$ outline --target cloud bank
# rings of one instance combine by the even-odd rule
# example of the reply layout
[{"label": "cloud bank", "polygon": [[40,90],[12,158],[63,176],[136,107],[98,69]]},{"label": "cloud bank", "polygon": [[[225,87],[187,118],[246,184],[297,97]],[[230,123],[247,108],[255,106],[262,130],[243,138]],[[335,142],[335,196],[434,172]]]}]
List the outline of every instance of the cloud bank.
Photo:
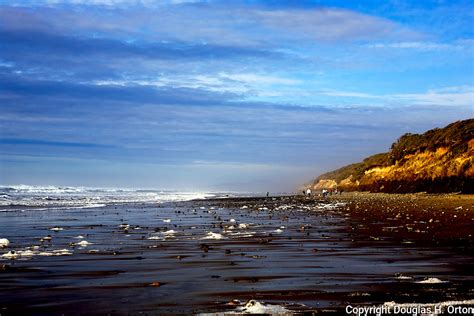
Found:
[{"label": "cloud bank", "polygon": [[[291,3],[196,1],[45,1],[23,2],[10,1],[0,3],[0,129],[1,177],[5,183],[68,184],[233,190],[291,190],[319,173],[387,149],[395,138],[406,132],[419,132],[472,116],[474,99],[473,34],[462,22],[473,5],[462,2],[433,5],[370,4],[330,6],[308,2]],[[448,12],[460,22],[456,32],[439,16]]]}]

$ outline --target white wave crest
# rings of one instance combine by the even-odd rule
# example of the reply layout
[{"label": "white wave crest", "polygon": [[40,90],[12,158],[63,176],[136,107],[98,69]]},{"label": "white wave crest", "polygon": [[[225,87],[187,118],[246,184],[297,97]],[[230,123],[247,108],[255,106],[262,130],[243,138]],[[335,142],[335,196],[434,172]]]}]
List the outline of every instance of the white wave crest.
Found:
[{"label": "white wave crest", "polygon": [[0,186],[0,207],[6,207],[1,211],[9,211],[16,208],[20,208],[24,210],[36,210],[74,208],[90,208],[101,207],[113,204],[138,203],[159,203],[203,199],[216,196],[212,193],[198,192],[189,192],[135,189],[108,188],[70,187],[47,186],[10,185],[12,186]]}]

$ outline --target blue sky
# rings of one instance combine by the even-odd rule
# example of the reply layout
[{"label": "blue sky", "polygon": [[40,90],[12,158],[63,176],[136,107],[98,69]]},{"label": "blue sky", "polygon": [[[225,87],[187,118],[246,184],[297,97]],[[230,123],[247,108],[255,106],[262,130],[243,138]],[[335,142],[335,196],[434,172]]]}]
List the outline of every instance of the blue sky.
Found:
[{"label": "blue sky", "polygon": [[109,187],[132,187],[197,190],[277,191],[292,190],[323,172],[357,161],[371,154],[388,150],[392,142],[405,132],[420,132],[473,116],[474,92],[474,3],[470,1],[151,1],[94,0],[0,1],[0,184],[79,185]]}]

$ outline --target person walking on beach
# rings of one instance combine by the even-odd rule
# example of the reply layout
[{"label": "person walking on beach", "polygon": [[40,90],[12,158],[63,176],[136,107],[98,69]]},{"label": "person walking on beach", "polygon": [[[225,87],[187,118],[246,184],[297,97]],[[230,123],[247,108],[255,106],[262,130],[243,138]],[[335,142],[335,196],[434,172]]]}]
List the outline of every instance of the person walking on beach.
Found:
[{"label": "person walking on beach", "polygon": [[311,189],[308,188],[306,191],[306,194],[309,198],[311,195]]}]

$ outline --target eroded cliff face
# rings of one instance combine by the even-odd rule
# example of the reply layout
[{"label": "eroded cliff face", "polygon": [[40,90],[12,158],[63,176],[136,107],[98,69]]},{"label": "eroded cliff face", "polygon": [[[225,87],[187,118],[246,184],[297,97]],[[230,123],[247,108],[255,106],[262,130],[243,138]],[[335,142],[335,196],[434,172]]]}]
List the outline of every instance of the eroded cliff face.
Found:
[{"label": "eroded cliff face", "polygon": [[453,123],[442,129],[431,130],[422,135],[414,134],[406,134],[393,144],[391,149],[388,153],[380,154],[367,158],[363,162],[347,166],[320,176],[312,183],[312,189],[317,190],[336,188],[352,191],[354,190],[378,192],[418,192],[422,191],[433,192],[457,192],[474,193],[474,120],[467,120]]}]

